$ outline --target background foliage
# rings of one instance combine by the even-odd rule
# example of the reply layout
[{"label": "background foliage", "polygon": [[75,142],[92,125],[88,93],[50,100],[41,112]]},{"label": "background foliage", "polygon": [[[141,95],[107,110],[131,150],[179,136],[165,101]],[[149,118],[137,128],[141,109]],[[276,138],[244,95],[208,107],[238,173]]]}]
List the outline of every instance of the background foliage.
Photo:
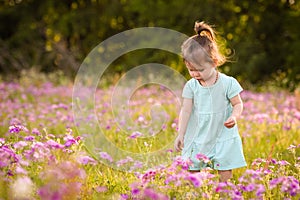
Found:
[{"label": "background foliage", "polygon": [[[70,77],[74,77],[81,63],[87,54],[99,43],[113,35],[132,28],[153,26],[172,29],[189,35],[193,35],[193,25],[196,20],[203,20],[215,26],[222,39],[224,50],[231,61],[220,69],[250,83],[261,83],[269,79],[276,79],[278,85],[292,90],[296,88],[300,78],[299,56],[300,52],[299,28],[300,20],[300,3],[296,0],[255,0],[249,1],[229,0],[225,2],[218,0],[187,1],[175,0],[171,1],[163,0],[153,0],[149,1],[133,0],[66,0],[62,1],[42,0],[2,0],[0,4],[0,72],[5,75],[16,75],[24,69],[33,68],[38,71],[49,72],[61,70]],[[111,73],[122,73],[130,68],[144,63],[155,62],[170,65],[183,74],[187,73],[179,57],[166,52],[148,49],[136,51],[120,57],[113,65]]]}]

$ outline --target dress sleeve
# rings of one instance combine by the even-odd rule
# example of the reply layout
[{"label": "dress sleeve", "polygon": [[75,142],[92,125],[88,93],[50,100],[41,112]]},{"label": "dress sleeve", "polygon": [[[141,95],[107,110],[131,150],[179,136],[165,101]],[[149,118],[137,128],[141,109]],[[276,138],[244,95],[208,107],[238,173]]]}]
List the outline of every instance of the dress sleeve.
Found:
[{"label": "dress sleeve", "polygon": [[243,91],[243,89],[236,79],[232,77],[230,77],[229,82],[229,84],[227,90],[227,98],[230,99],[237,95],[241,92]]},{"label": "dress sleeve", "polygon": [[184,98],[192,99],[194,96],[194,95],[193,91],[191,87],[191,83],[189,80],[185,85],[183,89],[182,96]]}]

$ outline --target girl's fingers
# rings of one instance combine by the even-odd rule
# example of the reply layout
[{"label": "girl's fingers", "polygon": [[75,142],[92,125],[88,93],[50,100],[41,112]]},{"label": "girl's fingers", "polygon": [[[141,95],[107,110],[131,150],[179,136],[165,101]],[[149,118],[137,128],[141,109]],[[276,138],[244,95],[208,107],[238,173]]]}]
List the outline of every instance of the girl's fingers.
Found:
[{"label": "girl's fingers", "polygon": [[223,124],[228,128],[232,128],[235,124],[235,120],[231,119],[229,120],[228,120]]}]

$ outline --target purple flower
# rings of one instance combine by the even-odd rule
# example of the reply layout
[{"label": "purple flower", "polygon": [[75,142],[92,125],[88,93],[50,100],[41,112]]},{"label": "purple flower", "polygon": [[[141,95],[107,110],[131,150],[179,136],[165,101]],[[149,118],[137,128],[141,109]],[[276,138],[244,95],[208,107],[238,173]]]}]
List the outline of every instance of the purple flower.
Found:
[{"label": "purple flower", "polygon": [[129,162],[133,162],[133,159],[131,157],[127,156],[126,158],[121,160],[117,161],[117,166],[120,167],[120,166],[125,164]]},{"label": "purple flower", "polygon": [[24,147],[28,145],[27,142],[23,141],[18,141],[20,142],[17,142],[13,145],[15,149],[19,149]]},{"label": "purple flower", "polygon": [[151,169],[149,169],[142,177],[143,183],[153,180],[154,180],[154,179],[156,175],[156,171]]},{"label": "purple flower", "polygon": [[185,180],[188,180],[192,182],[194,186],[195,188],[196,186],[196,188],[201,186],[202,184],[201,178],[200,180],[198,176],[196,175],[198,174],[191,174],[185,178],[187,179]]},{"label": "purple flower", "polygon": [[292,196],[297,196],[295,195],[300,194],[300,189],[299,182],[295,177],[291,176],[285,176],[281,177],[278,178],[274,179],[273,179],[269,182],[271,190],[279,185],[281,185],[281,191],[285,193],[289,193]]},{"label": "purple flower", "polygon": [[16,173],[18,174],[22,174],[27,175],[27,171],[23,168],[19,166],[17,166],[15,170]]},{"label": "purple flower", "polygon": [[143,162],[137,161],[135,161],[133,166],[131,166],[130,170],[132,171],[136,169],[142,168],[143,166]]},{"label": "purple flower", "polygon": [[154,189],[150,188],[146,188],[145,190],[144,188],[144,196],[150,198],[148,199],[153,199],[153,200],[157,199],[161,199],[159,198],[159,194],[157,194],[157,193]]},{"label": "purple flower", "polygon": [[280,178],[275,178],[270,181],[269,182],[270,188],[272,189],[276,187],[276,186],[282,182],[282,177],[278,177]]},{"label": "purple flower", "polygon": [[27,136],[23,139],[26,141],[32,141],[36,138],[35,137],[30,135],[31,136]]},{"label": "purple flower", "polygon": [[129,137],[130,139],[134,139],[138,137],[142,136],[142,133],[138,132],[140,131],[136,131],[132,133]]},{"label": "purple flower", "polygon": [[37,135],[37,136],[41,135],[41,134],[37,128],[33,128],[32,130],[32,134]]},{"label": "purple flower", "polygon": [[5,167],[11,164],[12,163],[18,162],[19,161],[19,157],[13,150],[8,147],[9,146],[3,145],[5,146],[0,146],[0,156],[1,160],[0,163],[0,167]]},{"label": "purple flower", "polygon": [[46,144],[50,147],[57,149],[63,149],[64,147],[64,145],[62,145],[51,139],[47,141]]},{"label": "purple flower", "polygon": [[127,200],[129,197],[127,194],[121,194],[120,197],[121,195],[121,199]]},{"label": "purple flower", "polygon": [[141,191],[137,188],[133,188],[131,191],[131,194],[134,195],[138,195],[140,192]]},{"label": "purple flower", "polygon": [[20,131],[28,132],[28,130],[25,126],[21,125],[12,125],[10,126],[9,127],[9,132],[12,133],[17,133],[22,132]]},{"label": "purple flower", "polygon": [[80,156],[78,159],[78,160],[80,163],[85,165],[90,164],[95,165],[97,162],[92,158],[88,156]]},{"label": "purple flower", "polygon": [[253,191],[256,187],[256,185],[252,183],[248,184],[245,188],[245,191],[248,192],[249,192]]},{"label": "purple flower", "polygon": [[172,164],[172,168],[173,167],[175,168],[179,166],[180,167],[184,170],[188,170],[190,168],[188,167],[192,165],[192,161],[190,159],[184,160],[181,156],[177,156],[174,160]]},{"label": "purple flower", "polygon": [[1,146],[5,143],[5,139],[4,138],[0,138],[0,146]]},{"label": "purple flower", "polygon": [[109,189],[105,186],[98,186],[94,189],[99,193],[102,193],[107,191]]},{"label": "purple flower", "polygon": [[282,166],[289,165],[290,165],[290,163],[284,160],[280,160],[282,161],[278,161],[278,164]]},{"label": "purple flower", "polygon": [[216,188],[217,189],[215,189],[217,193],[222,192],[225,190],[223,189],[227,187],[227,183],[225,182],[220,182]]},{"label": "purple flower", "polygon": [[197,159],[204,162],[205,163],[209,163],[210,161],[210,160],[206,155],[199,153],[200,154],[196,154],[196,159]]},{"label": "purple flower", "polygon": [[265,189],[264,185],[260,184],[258,186],[257,184],[256,194],[256,196],[261,197],[262,197],[263,193],[264,195]]},{"label": "purple flower", "polygon": [[78,144],[78,142],[77,138],[75,139],[71,134],[70,136],[69,134],[65,136],[64,139],[66,141],[64,145],[65,147],[69,147],[74,144]]},{"label": "purple flower", "polygon": [[102,158],[107,160],[111,162],[113,162],[113,160],[111,156],[106,152],[101,152],[99,153]]}]

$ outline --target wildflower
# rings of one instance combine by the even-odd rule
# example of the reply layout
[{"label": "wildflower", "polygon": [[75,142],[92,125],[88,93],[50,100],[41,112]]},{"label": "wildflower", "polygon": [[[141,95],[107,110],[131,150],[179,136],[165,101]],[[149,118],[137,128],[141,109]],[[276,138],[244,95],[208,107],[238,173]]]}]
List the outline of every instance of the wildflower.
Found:
[{"label": "wildflower", "polygon": [[113,160],[111,156],[106,152],[101,152],[99,153],[102,158],[107,160],[111,162],[113,162]]},{"label": "wildflower", "polygon": [[90,164],[95,165],[97,162],[92,158],[88,156],[79,156],[78,160],[79,162],[80,163],[84,165]]},{"label": "wildflower", "polygon": [[17,142],[13,145],[15,149],[19,149],[24,147],[28,145],[27,142],[23,141],[18,141],[20,142]]},{"label": "wildflower", "polygon": [[282,161],[278,161],[278,164],[282,166],[289,165],[291,164],[285,160],[280,160]]},{"label": "wildflower", "polygon": [[156,171],[151,169],[147,171],[142,177],[143,184],[144,183],[155,179],[156,173]]},{"label": "wildflower", "polygon": [[131,157],[127,156],[126,158],[121,160],[117,161],[117,166],[120,167],[120,166],[125,164],[129,162],[133,162],[133,159]]},{"label": "wildflower", "polygon": [[27,141],[32,141],[36,138],[35,137],[30,135],[31,136],[28,136],[24,137],[24,140]]},{"label": "wildflower", "polygon": [[180,167],[184,170],[188,170],[190,165],[192,165],[192,161],[190,159],[184,160],[183,160],[181,156],[177,156],[176,158],[175,156],[174,162],[173,160],[172,167],[174,167],[175,168],[179,166]]},{"label": "wildflower", "polygon": [[4,138],[0,138],[0,146],[1,146],[5,143],[5,139]]},{"label": "wildflower", "polygon": [[282,177],[281,177],[273,179],[269,182],[270,186],[271,190],[272,189],[281,184],[281,191],[285,193],[289,193],[292,196],[297,196],[295,195],[300,194],[300,189],[299,182],[295,177],[291,176],[284,176]]},{"label": "wildflower", "polygon": [[5,167],[11,164],[12,163],[18,162],[19,161],[19,157],[13,150],[8,147],[9,146],[3,145],[5,146],[0,146],[0,159],[1,157],[0,163],[0,167]]},{"label": "wildflower", "polygon": [[286,149],[291,150],[297,148],[295,145],[291,145]]},{"label": "wildflower", "polygon": [[64,145],[62,145],[58,143],[51,139],[47,141],[46,144],[50,147],[57,149],[60,149],[64,148]]},{"label": "wildflower", "polygon": [[166,149],[166,152],[171,153],[173,153],[173,149]]},{"label": "wildflower", "polygon": [[249,192],[253,191],[256,187],[255,188],[256,185],[252,183],[248,184],[244,189],[244,191]]},{"label": "wildflower", "polygon": [[195,188],[196,186],[196,188],[201,186],[202,185],[202,181],[198,178],[197,174],[191,174],[187,176],[186,179],[187,180],[192,182],[194,186]]},{"label": "wildflower", "polygon": [[159,199],[159,195],[151,188],[148,188],[144,189],[144,196],[147,197],[151,199]]},{"label": "wildflower", "polygon": [[217,186],[215,190],[216,190],[217,193],[227,194],[230,198],[227,199],[239,200],[243,200],[244,199],[241,192],[240,193],[239,187],[234,184],[230,182],[220,182]]},{"label": "wildflower", "polygon": [[175,129],[177,128],[177,124],[176,123],[172,123],[171,126],[174,130]]},{"label": "wildflower", "polygon": [[9,132],[12,133],[17,133],[22,132],[20,131],[28,132],[28,130],[25,126],[21,125],[12,125],[10,126],[9,127]]},{"label": "wildflower", "polygon": [[133,188],[131,191],[131,194],[134,195],[138,195],[140,192],[141,191],[137,188]]},{"label": "wildflower", "polygon": [[138,132],[140,131],[136,131],[132,133],[129,137],[130,139],[134,139],[138,137],[142,136],[142,133]]},{"label": "wildflower", "polygon": [[140,123],[145,121],[145,120],[144,116],[140,115],[137,120],[139,123],[140,121]]},{"label": "wildflower", "polygon": [[32,134],[37,135],[37,136],[41,135],[41,134],[37,128],[33,128],[32,130]]},{"label": "wildflower", "polygon": [[264,185],[260,184],[257,185],[256,196],[261,197],[262,197],[263,193],[264,195],[265,189]]},{"label": "wildflower", "polygon": [[122,200],[123,198],[125,200],[129,199],[129,196],[126,194],[122,194],[120,195]]},{"label": "wildflower", "polygon": [[136,169],[139,169],[143,167],[143,162],[137,161],[135,161],[133,166],[131,166],[130,171],[132,171]]},{"label": "wildflower", "polygon": [[197,159],[204,162],[204,163],[208,163],[211,162],[210,159],[205,155],[200,153],[196,155],[196,159]]},{"label": "wildflower", "polygon": [[155,200],[157,199],[160,200],[167,200],[169,199],[168,196],[157,192],[153,189],[151,188],[147,188],[145,189],[144,189],[143,193],[144,197]]},{"label": "wildflower", "polygon": [[74,144],[78,144],[78,142],[74,137],[70,135],[66,135],[64,138],[65,142],[64,146],[67,147],[69,147]]},{"label": "wildflower", "polygon": [[225,182],[221,182],[219,183],[218,184],[218,185],[215,190],[217,193],[222,192],[224,192],[224,190],[227,186],[227,183]]},{"label": "wildflower", "polygon": [[107,191],[109,189],[105,186],[98,186],[94,189],[99,193],[102,193]]},{"label": "wildflower", "polygon": [[22,174],[27,175],[28,173],[25,169],[20,166],[17,166],[15,170],[16,174]]}]

